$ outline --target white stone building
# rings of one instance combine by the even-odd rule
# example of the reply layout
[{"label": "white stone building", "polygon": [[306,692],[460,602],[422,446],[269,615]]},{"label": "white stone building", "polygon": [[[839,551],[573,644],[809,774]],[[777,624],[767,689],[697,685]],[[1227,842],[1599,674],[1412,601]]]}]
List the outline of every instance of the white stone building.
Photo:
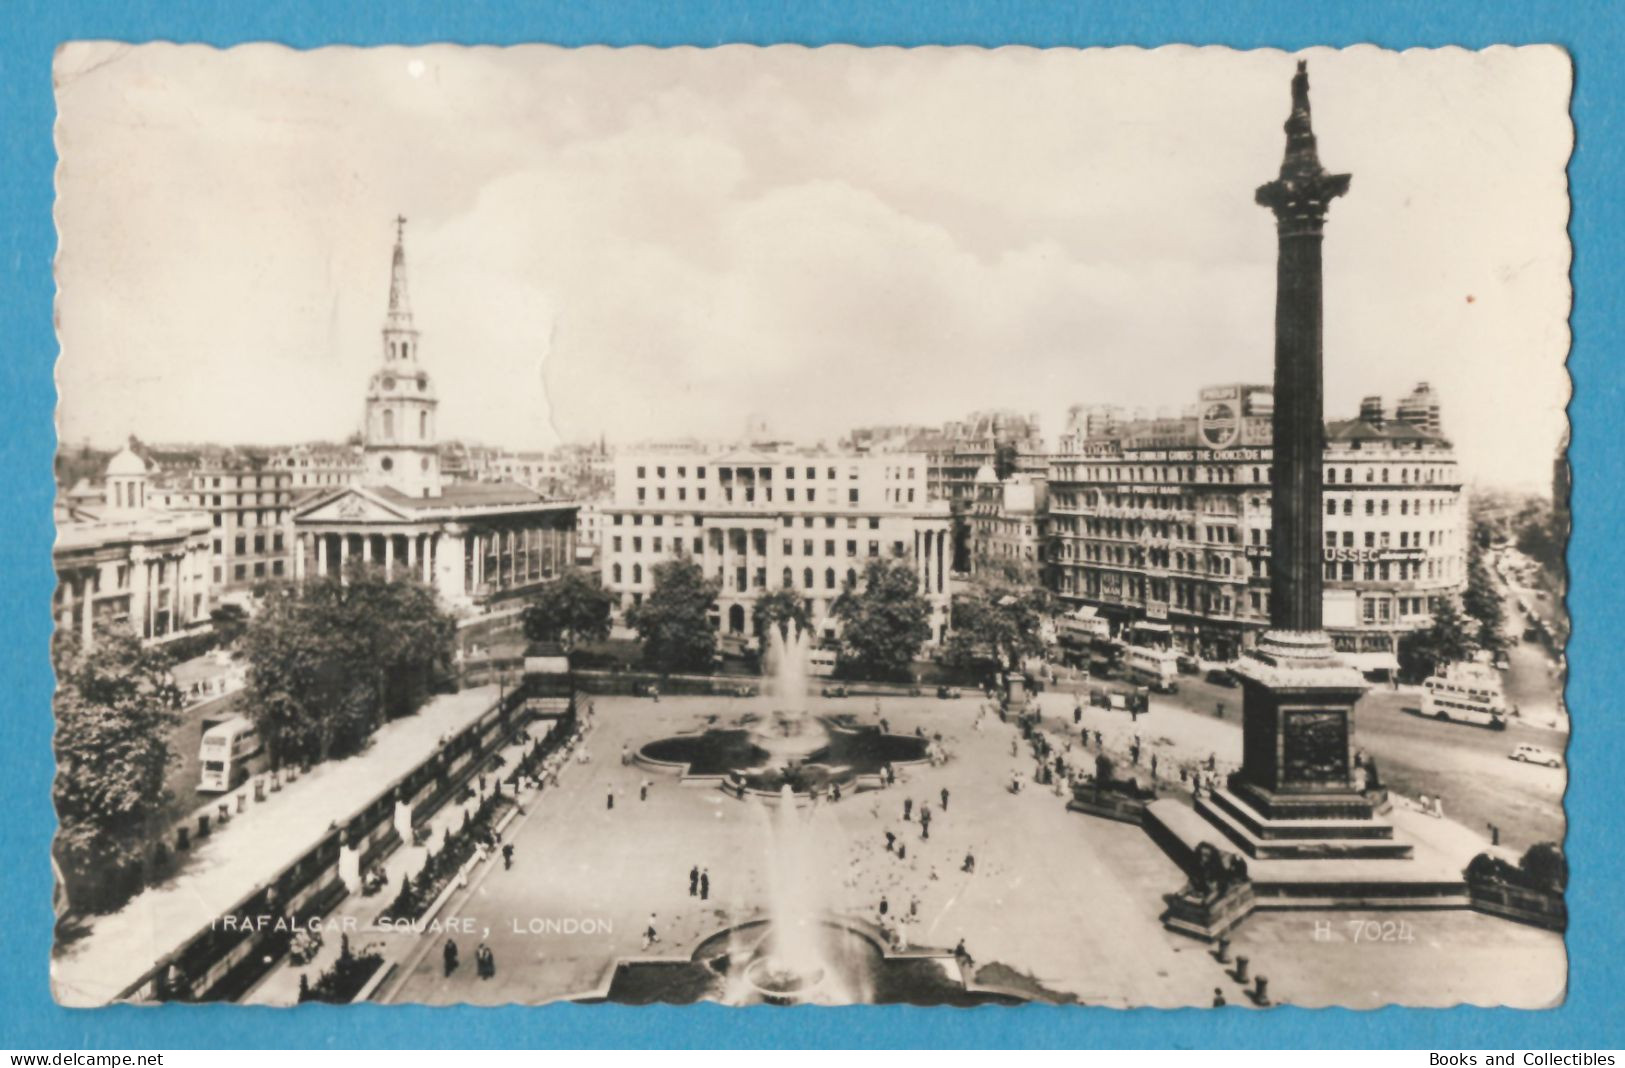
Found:
[{"label": "white stone building", "polygon": [[749,634],[752,606],[757,595],[772,589],[793,589],[807,600],[815,624],[822,626],[843,587],[860,582],[867,561],[884,557],[909,561],[932,608],[932,640],[940,641],[948,626],[951,523],[946,502],[928,500],[926,457],[906,454],[871,455],[741,451],[725,452],[624,452],[616,456],[614,501],[601,507],[600,546],[605,586],[619,597],[623,609],[639,603],[652,587],[654,565],[669,559],[692,558],[720,585],[715,623],[724,636]]}]

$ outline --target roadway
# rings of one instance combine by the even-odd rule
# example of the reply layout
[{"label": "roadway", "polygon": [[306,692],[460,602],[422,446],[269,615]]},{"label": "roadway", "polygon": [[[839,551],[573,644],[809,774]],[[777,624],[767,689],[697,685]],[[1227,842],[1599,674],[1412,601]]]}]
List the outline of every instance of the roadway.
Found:
[{"label": "roadway", "polygon": [[[1538,841],[1563,841],[1565,822],[1562,800],[1567,778],[1566,771],[1509,760],[1513,747],[1526,742],[1562,755],[1568,734],[1546,725],[1547,720],[1530,714],[1541,698],[1549,708],[1554,702],[1555,683],[1547,673],[1548,657],[1530,642],[1514,652],[1507,690],[1525,711],[1504,731],[1427,719],[1406,710],[1421,705],[1418,688],[1375,685],[1356,707],[1354,745],[1374,758],[1382,784],[1409,797],[1442,797],[1446,815],[1488,836],[1490,823],[1499,826],[1502,844],[1519,851]],[[1213,722],[1218,702],[1225,704],[1224,721],[1233,734],[1219,759],[1240,760],[1240,687],[1220,687],[1199,677],[1181,676],[1177,695],[1152,695],[1152,714],[1141,721],[1148,729],[1178,726],[1180,719],[1155,714],[1165,708]]]}]

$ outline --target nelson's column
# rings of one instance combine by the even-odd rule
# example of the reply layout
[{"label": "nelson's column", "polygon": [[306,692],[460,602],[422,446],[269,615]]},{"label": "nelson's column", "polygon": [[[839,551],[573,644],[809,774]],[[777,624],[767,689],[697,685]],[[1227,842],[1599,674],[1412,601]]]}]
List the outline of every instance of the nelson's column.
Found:
[{"label": "nelson's column", "polygon": [[1322,238],[1329,203],[1349,190],[1350,174],[1328,174],[1320,163],[1311,123],[1306,64],[1300,61],[1292,83],[1292,111],[1285,125],[1288,142],[1278,178],[1257,189],[1256,202],[1274,211],[1278,232],[1277,300],[1275,322],[1270,629],[1236,669],[1244,684],[1243,765],[1221,800],[1244,829],[1249,854],[1285,859],[1295,856],[1407,856],[1411,847],[1392,840],[1392,827],[1374,818],[1372,805],[1357,789],[1352,776],[1351,741],[1354,706],[1366,688],[1359,672],[1342,664],[1322,626],[1322,465],[1323,459]]}]

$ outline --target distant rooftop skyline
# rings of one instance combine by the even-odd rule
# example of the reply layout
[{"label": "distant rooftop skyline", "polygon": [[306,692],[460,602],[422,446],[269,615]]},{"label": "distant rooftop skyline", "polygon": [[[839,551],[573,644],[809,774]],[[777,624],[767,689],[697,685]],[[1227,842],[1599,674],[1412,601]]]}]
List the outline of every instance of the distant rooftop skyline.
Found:
[{"label": "distant rooftop skyline", "polygon": [[[340,441],[359,426],[366,379],[379,363],[397,214],[404,217],[421,356],[441,395],[440,434],[521,450],[562,441],[737,437],[754,412],[791,440],[834,443],[856,426],[943,423],[989,407],[1037,412],[1052,444],[1074,403],[1181,409],[1203,384],[1268,380],[1272,348],[1275,223],[1251,198],[1280,161],[1292,58],[1277,52],[721,50],[389,49],[294,51],[71,44],[58,55],[60,431],[62,441]],[[1497,484],[1548,486],[1566,401],[1568,60],[1553,48],[1394,54],[1363,48],[1308,51],[1321,158],[1354,181],[1331,211],[1326,240],[1326,414],[1350,418],[1368,393],[1394,400],[1422,378],[1434,383],[1467,476]]]}]

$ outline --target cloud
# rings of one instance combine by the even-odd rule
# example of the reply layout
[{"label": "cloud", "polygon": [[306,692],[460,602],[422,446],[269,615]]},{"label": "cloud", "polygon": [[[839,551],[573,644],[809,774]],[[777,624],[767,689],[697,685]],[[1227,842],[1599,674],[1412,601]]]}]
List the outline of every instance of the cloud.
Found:
[{"label": "cloud", "polygon": [[[1077,401],[1179,408],[1205,383],[1270,379],[1274,280],[1274,223],[1251,195],[1280,162],[1290,59],[1217,49],[1068,51],[387,49],[314,51],[139,46],[106,61],[70,46],[59,69],[63,435],[267,441],[342,436],[357,423],[363,383],[377,361],[393,215],[404,210],[422,353],[442,392],[442,432],[523,447],[565,438],[728,436],[759,412],[792,435],[830,439],[865,421],[939,422],[991,403],[1039,412],[1051,433]],[[1434,382],[1468,470],[1497,482],[1546,480],[1566,398],[1568,60],[1554,49],[1387,53],[1361,48],[1311,53],[1316,128],[1327,166],[1355,173],[1350,195],[1333,206],[1325,248],[1328,411],[1349,412],[1364,393],[1399,394],[1424,377]]]}]

